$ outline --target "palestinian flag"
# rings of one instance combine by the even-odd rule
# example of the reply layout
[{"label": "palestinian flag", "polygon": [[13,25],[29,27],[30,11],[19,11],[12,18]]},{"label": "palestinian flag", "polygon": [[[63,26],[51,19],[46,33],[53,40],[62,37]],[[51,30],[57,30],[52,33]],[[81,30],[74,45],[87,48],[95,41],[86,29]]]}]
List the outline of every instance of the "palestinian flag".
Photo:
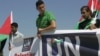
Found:
[{"label": "palestinian flag", "polygon": [[11,28],[12,16],[12,12],[6,19],[4,23],[0,29],[0,42],[7,38],[7,36],[8,38],[11,30]]},{"label": "palestinian flag", "polygon": [[4,23],[1,27],[0,30],[0,54],[2,52],[7,39],[9,36],[11,29],[12,16],[12,11],[11,13],[6,19]]},{"label": "palestinian flag", "polygon": [[87,4],[91,10],[94,16],[93,21],[92,19],[91,24],[95,24],[96,22],[96,20],[100,10],[100,1],[98,0],[89,0],[88,4]]}]

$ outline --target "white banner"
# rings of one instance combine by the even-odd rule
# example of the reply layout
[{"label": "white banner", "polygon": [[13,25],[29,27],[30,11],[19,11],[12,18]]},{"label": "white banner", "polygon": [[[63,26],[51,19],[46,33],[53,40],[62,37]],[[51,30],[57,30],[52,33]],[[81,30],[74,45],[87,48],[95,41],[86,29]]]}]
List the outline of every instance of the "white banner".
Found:
[{"label": "white banner", "polygon": [[[99,52],[100,48],[100,29],[96,29],[94,30],[57,30],[54,32],[45,33],[42,35],[42,39],[38,39],[37,37],[33,38],[35,37],[31,37],[25,38],[23,42],[21,43],[24,43],[12,49],[11,52],[10,56],[100,56],[100,50]],[[19,44],[18,42],[17,44]]]}]

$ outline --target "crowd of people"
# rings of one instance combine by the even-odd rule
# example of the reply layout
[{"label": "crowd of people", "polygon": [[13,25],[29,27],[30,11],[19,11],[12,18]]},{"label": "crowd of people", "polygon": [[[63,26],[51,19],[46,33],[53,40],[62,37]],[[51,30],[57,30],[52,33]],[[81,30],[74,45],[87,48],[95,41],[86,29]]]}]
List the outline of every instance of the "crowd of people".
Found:
[{"label": "crowd of people", "polygon": [[[41,36],[43,32],[48,32],[56,29],[56,20],[53,14],[45,9],[46,8],[45,5],[44,1],[40,0],[38,0],[36,3],[36,9],[37,9],[39,13],[37,17],[36,23],[37,31],[37,35],[39,39],[43,38]],[[82,6],[80,10],[82,16],[82,20],[79,22],[78,23],[75,29],[93,29],[100,28],[100,19],[96,19],[95,22],[96,23],[91,23],[93,20],[95,16],[94,12],[93,14],[91,10],[88,6]],[[14,42],[16,38],[23,38],[24,40],[24,35],[18,31],[18,23],[14,22],[11,24],[11,32],[9,36],[9,50],[13,50],[11,49],[15,47],[13,43]],[[0,50],[0,56],[4,56],[2,55],[3,53],[3,48],[7,39],[6,39],[0,43],[2,43]]]}]

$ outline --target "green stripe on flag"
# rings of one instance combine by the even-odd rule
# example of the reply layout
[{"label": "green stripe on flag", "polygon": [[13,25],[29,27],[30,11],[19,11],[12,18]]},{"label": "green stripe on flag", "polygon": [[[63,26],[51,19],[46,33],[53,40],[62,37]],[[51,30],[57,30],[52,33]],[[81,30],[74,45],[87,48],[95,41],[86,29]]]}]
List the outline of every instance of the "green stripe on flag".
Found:
[{"label": "green stripe on flag", "polygon": [[0,42],[8,38],[9,36],[8,35],[0,34]]}]

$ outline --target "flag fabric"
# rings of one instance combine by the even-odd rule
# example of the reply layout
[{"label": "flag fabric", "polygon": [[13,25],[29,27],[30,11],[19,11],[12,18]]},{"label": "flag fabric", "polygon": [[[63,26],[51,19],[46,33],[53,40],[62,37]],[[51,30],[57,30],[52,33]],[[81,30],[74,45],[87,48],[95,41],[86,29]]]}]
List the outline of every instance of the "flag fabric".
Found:
[{"label": "flag fabric", "polygon": [[93,12],[96,8],[98,4],[98,0],[89,0],[88,4],[87,4],[91,10]]},{"label": "flag fabric", "polygon": [[100,1],[98,0],[89,0],[88,4],[87,4],[91,10],[93,14],[93,18],[91,22],[91,24],[95,24],[96,22],[96,20],[98,16],[100,9],[99,10],[100,5]]},{"label": "flag fabric", "polygon": [[93,11],[92,12],[95,10],[99,10],[100,12],[100,1],[98,0],[89,0],[87,6],[88,4],[89,8]]},{"label": "flag fabric", "polygon": [[100,11],[100,0],[99,0],[98,4],[97,9],[98,10]]},{"label": "flag fabric", "polygon": [[0,41],[2,41],[8,37],[10,33],[11,29],[12,16],[12,11],[11,13],[6,19],[4,23],[1,27],[0,30]]},{"label": "flag fabric", "polygon": [[3,52],[3,50],[5,46],[7,39],[9,36],[11,29],[12,16],[12,11],[11,13],[6,19],[3,25],[1,26],[0,31],[0,54],[3,55],[4,55]]}]

